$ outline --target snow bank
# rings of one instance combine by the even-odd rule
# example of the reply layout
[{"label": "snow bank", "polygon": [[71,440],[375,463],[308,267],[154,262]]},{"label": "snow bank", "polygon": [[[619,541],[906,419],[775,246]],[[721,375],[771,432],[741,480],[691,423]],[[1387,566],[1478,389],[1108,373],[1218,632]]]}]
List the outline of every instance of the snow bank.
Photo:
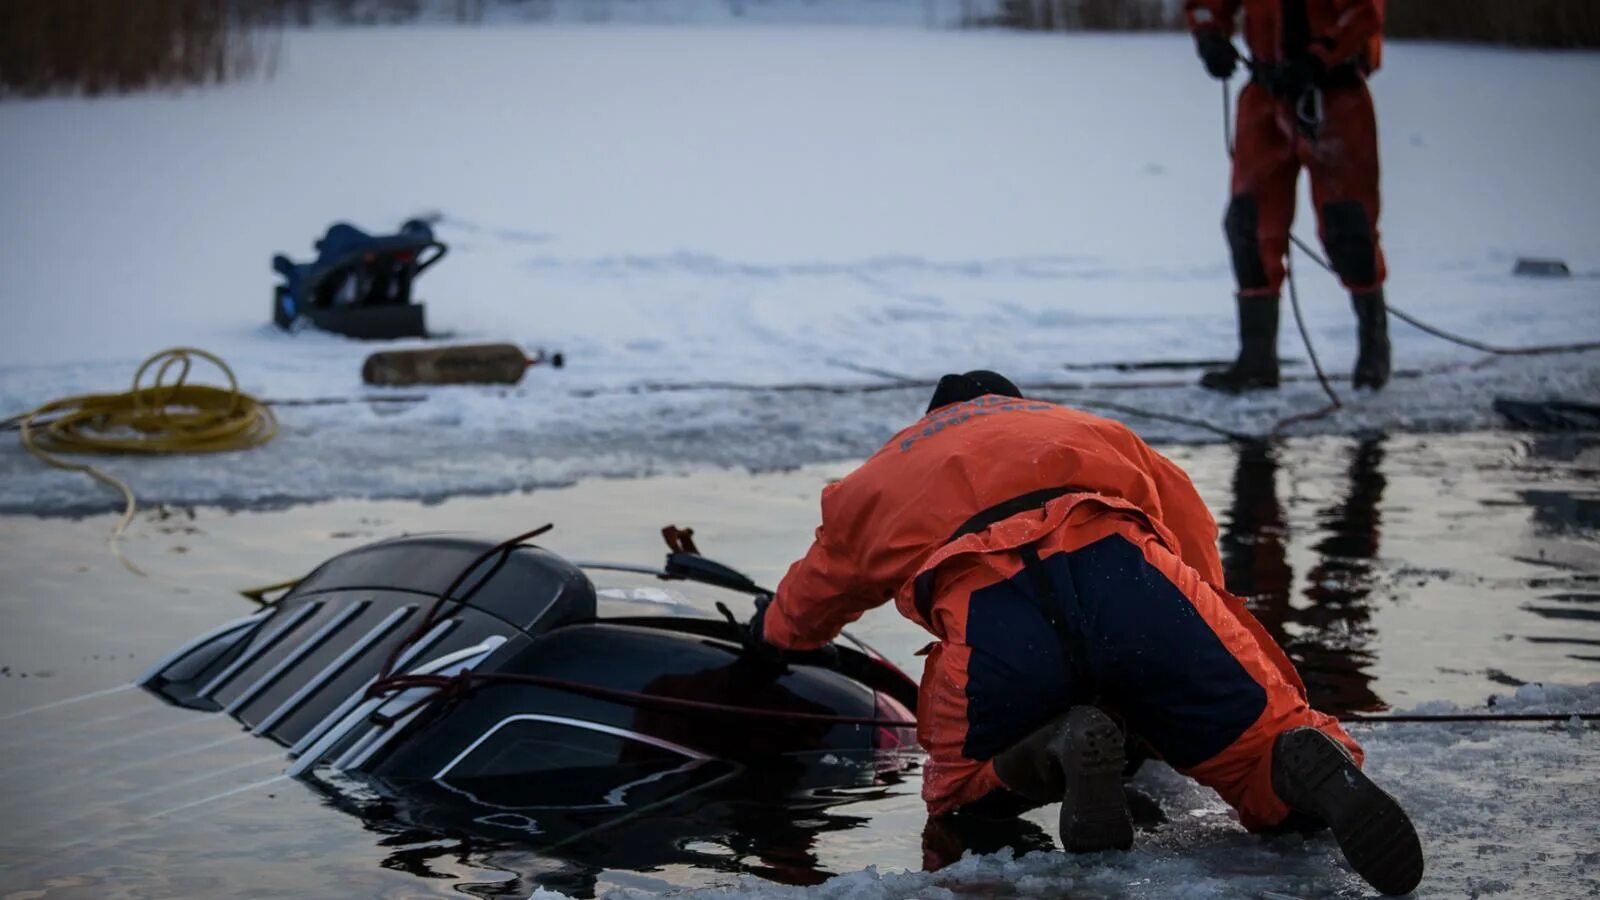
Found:
[{"label": "snow bank", "polygon": [[[1078,36],[851,28],[547,27],[291,31],[274,81],[176,95],[0,104],[0,315],[0,415],[69,393],[121,389],[143,357],[168,345],[199,345],[228,358],[249,390],[273,399],[363,395],[358,369],[370,346],[325,335],[277,333],[267,325],[273,251],[303,257],[326,224],[343,218],[377,231],[431,209],[453,254],[419,283],[433,326],[465,340],[508,340],[567,352],[566,371],[535,370],[518,389],[431,389],[417,405],[282,407],[283,438],[263,450],[200,460],[109,461],[152,502],[259,504],[336,496],[413,497],[524,489],[583,478],[721,465],[772,468],[865,455],[923,408],[926,388],[895,386],[974,366],[999,368],[1056,400],[1120,403],[1201,417],[1236,431],[1263,432],[1283,415],[1321,405],[1315,385],[1298,381],[1273,397],[1219,398],[1185,386],[1195,376],[1062,368],[1132,359],[1225,357],[1235,346],[1229,267],[1219,225],[1227,185],[1218,95],[1183,36]],[[1600,181],[1591,176],[1600,136],[1587,116],[1600,56],[1398,44],[1374,86],[1383,122],[1386,238],[1395,304],[1450,329],[1511,345],[1600,338],[1596,279],[1524,280],[1507,274],[1518,254],[1563,255],[1585,274],[1600,266]],[[1600,354],[1506,359],[1475,369],[1482,357],[1394,324],[1398,366],[1432,371],[1301,430],[1466,428],[1493,424],[1493,394],[1592,396],[1600,392]],[[114,501],[87,479],[48,470],[8,445],[0,447],[0,510],[104,509]],[[1354,320],[1336,283],[1302,262],[1301,282],[1311,333],[1330,370],[1345,371],[1353,357]],[[1129,417],[1151,440],[1208,440],[1205,430]],[[1287,317],[1280,346],[1286,357],[1305,358]],[[752,390],[805,383],[822,390]]]},{"label": "snow bank", "polygon": [[1519,686],[1512,695],[1492,695],[1483,710],[1464,710],[1456,704],[1448,701],[1432,701],[1404,711],[1411,714],[1436,715],[1476,711],[1525,714],[1600,713],[1600,683],[1577,685],[1531,683]]}]

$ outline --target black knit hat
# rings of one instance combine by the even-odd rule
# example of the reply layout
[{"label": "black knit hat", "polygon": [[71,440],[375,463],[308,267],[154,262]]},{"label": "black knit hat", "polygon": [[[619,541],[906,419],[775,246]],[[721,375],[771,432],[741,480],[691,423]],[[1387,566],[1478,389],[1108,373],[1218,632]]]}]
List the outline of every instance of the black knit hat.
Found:
[{"label": "black knit hat", "polygon": [[975,370],[960,374],[948,374],[942,377],[936,387],[927,410],[930,413],[946,405],[967,401],[991,394],[1021,399],[1022,395],[1018,387],[1006,377],[989,370]]}]

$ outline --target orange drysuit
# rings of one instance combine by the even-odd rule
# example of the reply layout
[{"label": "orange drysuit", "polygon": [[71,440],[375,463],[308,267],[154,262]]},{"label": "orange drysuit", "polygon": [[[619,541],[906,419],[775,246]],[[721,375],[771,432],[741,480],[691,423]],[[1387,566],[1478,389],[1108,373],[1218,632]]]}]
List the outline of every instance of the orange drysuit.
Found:
[{"label": "orange drysuit", "polygon": [[[1185,11],[1191,31],[1233,37],[1236,14],[1244,8],[1244,36],[1257,72],[1240,94],[1231,187],[1232,196],[1225,223],[1240,295],[1272,298],[1280,293],[1294,214],[1298,176],[1302,165],[1309,171],[1320,236],[1332,264],[1347,288],[1358,295],[1378,289],[1387,277],[1379,236],[1380,178],[1375,112],[1365,78],[1380,62],[1383,0],[1185,0]],[[1325,69],[1318,100],[1273,96],[1264,80],[1274,66],[1308,54]]]},{"label": "orange drysuit", "polygon": [[1278,733],[1304,724],[1324,729],[1360,756],[1360,749],[1330,717],[1311,710],[1292,664],[1236,597],[1224,591],[1214,522],[1186,475],[1121,424],[1054,404],[990,395],[937,409],[899,434],[857,470],[822,491],[822,524],[807,555],[789,569],[765,618],[764,637],[776,646],[799,649],[820,647],[868,610],[894,598],[899,611],[939,639],[928,651],[918,704],[918,737],[930,756],[922,791],[931,813],[948,812],[1003,788],[991,757],[1077,703],[1092,702],[1113,710],[1166,761],[1222,794],[1250,828],[1277,825],[1288,813],[1271,788],[1270,746]]}]

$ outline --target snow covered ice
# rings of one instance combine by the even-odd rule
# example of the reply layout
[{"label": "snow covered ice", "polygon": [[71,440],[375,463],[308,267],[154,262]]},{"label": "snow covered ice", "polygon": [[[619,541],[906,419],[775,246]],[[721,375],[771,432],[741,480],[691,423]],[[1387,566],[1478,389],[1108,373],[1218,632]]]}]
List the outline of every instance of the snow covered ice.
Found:
[{"label": "snow covered ice", "polygon": [[[277,333],[268,324],[273,252],[302,258],[331,221],[390,231],[405,217],[434,211],[452,255],[418,282],[433,328],[466,340],[508,340],[567,352],[566,370],[534,369],[518,388],[434,388],[416,405],[280,407],[284,435],[267,448],[212,458],[105,462],[151,502],[257,504],[343,496],[432,498],[712,465],[770,468],[863,456],[922,409],[923,387],[854,394],[692,388],[696,385],[893,385],[879,370],[928,382],[948,370],[992,366],[1029,384],[1151,380],[1149,374],[1063,370],[1064,364],[1231,355],[1236,345],[1228,256],[1219,224],[1228,193],[1220,95],[1182,36],[1074,36],[852,27],[616,27],[356,28],[287,33],[274,79],[173,95],[11,102],[2,106],[0,408],[13,413],[68,393],[121,390],[142,358],[167,346],[196,345],[221,354],[255,395],[276,399],[361,396],[360,360],[375,347],[326,335]],[[1395,43],[1374,83],[1382,128],[1391,301],[1445,328],[1506,345],[1600,338],[1600,228],[1599,133],[1590,114],[1600,56]],[[1451,370],[1353,399],[1345,413],[1299,430],[1446,429],[1490,425],[1493,395],[1595,397],[1600,353],[1489,360],[1395,323],[1397,367]],[[1283,415],[1321,405],[1316,385],[1301,381],[1270,397],[1224,398],[1189,388],[1042,392],[1068,402],[1106,401],[1206,418],[1233,430],[1262,433]],[[0,451],[0,510],[108,509],[115,499],[84,477],[47,469],[6,443]],[[1302,259],[1298,271],[1311,332],[1330,370],[1349,371],[1355,320],[1337,283]],[[1562,281],[1511,278],[1517,255],[1563,256],[1584,276]],[[1149,440],[1209,438],[1186,426],[1129,418]],[[1279,344],[1286,358],[1305,359],[1287,320]]]}]

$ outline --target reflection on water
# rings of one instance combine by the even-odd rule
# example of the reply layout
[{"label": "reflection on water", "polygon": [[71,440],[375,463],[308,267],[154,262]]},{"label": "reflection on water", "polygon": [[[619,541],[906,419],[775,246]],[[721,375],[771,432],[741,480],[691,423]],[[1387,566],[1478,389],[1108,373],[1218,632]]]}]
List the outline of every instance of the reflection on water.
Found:
[{"label": "reflection on water", "polygon": [[[311,782],[333,806],[360,819],[388,852],[379,865],[427,879],[450,878],[449,867],[472,859],[476,867],[503,871],[504,880],[456,885],[458,892],[481,897],[526,896],[538,887],[585,899],[603,894],[610,874],[622,870],[654,872],[677,866],[706,872],[751,875],[782,884],[810,887],[858,866],[824,859],[819,844],[825,836],[855,831],[870,849],[871,829],[884,827],[875,815],[894,801],[916,798],[918,765],[905,755],[881,752],[828,757],[823,765],[857,772],[852,784],[805,787],[817,774],[792,760],[775,768],[715,772],[711,782],[577,830],[541,806],[537,819],[502,813],[488,816],[439,790],[411,785],[403,793],[380,784],[333,775]],[[1052,831],[1027,817],[921,817],[921,865],[927,872],[945,868],[969,853],[990,854],[1009,847],[1015,855],[1057,849]],[[1167,820],[1154,799],[1130,790],[1140,829],[1154,828]],[[614,779],[603,773],[592,773],[592,789],[603,793]]]},{"label": "reflection on water", "polygon": [[[1305,680],[1313,705],[1334,712],[1375,711],[1391,705],[1376,689],[1380,631],[1373,619],[1380,608],[1398,600],[1397,575],[1419,575],[1416,587],[1431,587],[1430,582],[1466,581],[1459,572],[1404,565],[1383,558],[1390,438],[1382,434],[1351,439],[1337,450],[1342,463],[1315,485],[1330,496],[1309,515],[1309,522],[1293,524],[1279,494],[1281,481],[1304,478],[1299,472],[1283,473],[1284,444],[1247,443],[1237,446],[1229,506],[1219,512],[1221,550],[1228,589],[1249,599],[1251,609],[1295,662]],[[1600,438],[1591,434],[1534,437],[1516,448],[1515,467],[1519,474],[1553,482],[1552,486],[1514,490],[1514,500],[1493,495],[1464,498],[1490,520],[1506,509],[1528,511],[1536,538],[1563,539],[1567,552],[1545,553],[1561,546],[1541,544],[1534,557],[1516,561],[1563,570],[1561,575],[1520,579],[1507,587],[1534,589],[1595,583],[1595,544],[1600,528],[1600,493],[1591,486],[1599,472]],[[1569,591],[1541,594],[1537,601],[1521,603],[1521,611],[1552,621],[1600,622],[1600,593]],[[1446,464],[1410,503],[1408,526],[1424,511],[1432,529],[1455,530],[1449,519],[1474,515],[1448,511],[1445,493],[1458,486]],[[1483,656],[1475,670],[1443,665],[1437,671],[1450,674],[1477,674],[1494,684],[1514,687],[1526,683]],[[1600,646],[1600,639],[1576,635],[1506,635],[1533,645]],[[1441,631],[1480,627],[1466,610],[1436,609]],[[1490,526],[1477,549],[1490,555],[1505,549],[1510,533]],[[1299,580],[1290,556],[1297,543],[1312,557]],[[1575,653],[1568,658],[1583,662],[1600,661],[1596,654]],[[1575,556],[1586,562],[1562,561]]]},{"label": "reflection on water", "polygon": [[1294,573],[1288,561],[1286,517],[1278,498],[1279,467],[1273,446],[1262,442],[1240,445],[1234,477],[1234,501],[1224,521],[1221,546],[1228,590],[1250,599],[1251,610],[1297,664],[1314,706],[1333,711],[1368,711],[1385,705],[1371,689],[1371,612],[1381,529],[1381,503],[1386,482],[1382,471],[1385,437],[1360,439],[1349,451],[1349,463],[1339,499],[1316,513],[1322,535],[1312,546],[1318,563],[1309,571],[1302,604],[1293,601]]},{"label": "reflection on water", "polygon": [[[423,878],[439,878],[451,863],[467,858],[506,874],[506,880],[458,887],[473,896],[526,896],[539,886],[575,897],[593,897],[602,890],[604,873],[614,870],[656,871],[675,866],[707,872],[751,874],[783,884],[815,886],[838,872],[820,857],[817,844],[822,835],[869,827],[872,804],[903,790],[908,759],[894,755],[829,756],[826,763],[786,761],[758,771],[714,760],[655,784],[655,795],[599,816],[582,816],[577,807],[544,804],[527,783],[496,792],[493,785],[475,785],[477,791],[496,798],[494,809],[462,801],[460,793],[430,785],[408,785],[403,790],[374,781],[331,775],[311,782],[333,806],[359,818],[367,829],[382,836],[377,845],[391,849],[379,864]],[[616,788],[616,772],[564,772],[560,791],[566,804],[574,792],[587,792],[599,797]],[[817,787],[818,766],[832,769],[831,786]]]}]

